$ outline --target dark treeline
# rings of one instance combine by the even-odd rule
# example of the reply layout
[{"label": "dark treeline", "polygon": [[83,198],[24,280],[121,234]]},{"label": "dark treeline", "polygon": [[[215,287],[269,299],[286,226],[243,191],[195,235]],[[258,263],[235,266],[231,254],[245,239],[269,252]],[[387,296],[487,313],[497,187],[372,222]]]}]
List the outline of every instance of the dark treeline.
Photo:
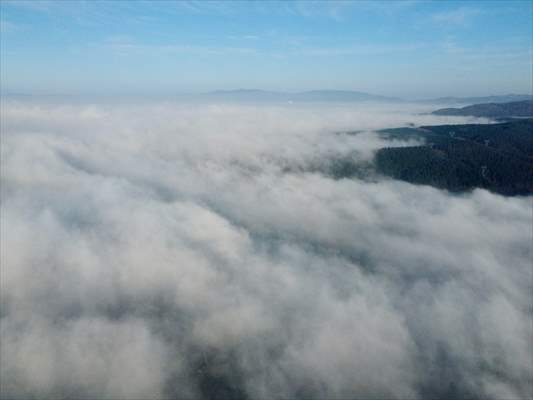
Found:
[{"label": "dark treeline", "polygon": [[520,101],[504,103],[494,103],[476,104],[460,108],[446,108],[437,110],[431,113],[435,115],[456,116],[470,116],[494,118],[509,117],[533,117],[533,100],[523,100],[525,101]]},{"label": "dark treeline", "polygon": [[426,126],[418,128],[404,128],[385,130],[380,133],[389,137],[420,138],[424,139],[425,145],[420,146],[389,148],[380,149],[376,155],[376,167],[379,172],[394,178],[417,184],[425,184],[456,192],[466,191],[478,187],[506,195],[520,195],[533,193],[533,118],[498,124],[481,124]]}]

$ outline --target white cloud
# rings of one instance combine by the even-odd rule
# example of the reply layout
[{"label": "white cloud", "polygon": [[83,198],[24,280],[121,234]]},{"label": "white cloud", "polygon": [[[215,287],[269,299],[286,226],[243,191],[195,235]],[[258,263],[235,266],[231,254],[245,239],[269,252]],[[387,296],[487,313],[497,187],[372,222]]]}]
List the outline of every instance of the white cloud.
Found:
[{"label": "white cloud", "polygon": [[[346,156],[362,164],[369,162],[375,149],[389,144],[371,130],[400,125],[466,121],[420,114],[428,109],[406,105],[292,106],[158,103],[73,105],[6,102],[2,104],[0,303],[1,328],[0,367],[2,397],[17,398],[38,397],[115,398],[236,396],[243,393],[254,398],[410,398],[447,397],[454,390],[462,396],[527,398],[532,389],[531,328],[530,198],[505,198],[482,190],[456,197],[440,190],[387,180],[332,179],[321,172],[333,160]],[[365,131],[357,135],[333,134],[353,129]]]}]

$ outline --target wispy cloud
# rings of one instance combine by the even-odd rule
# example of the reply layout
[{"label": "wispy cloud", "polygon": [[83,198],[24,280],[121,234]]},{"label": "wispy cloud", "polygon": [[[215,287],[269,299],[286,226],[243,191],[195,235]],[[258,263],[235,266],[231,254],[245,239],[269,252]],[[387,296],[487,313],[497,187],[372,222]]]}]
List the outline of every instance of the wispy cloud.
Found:
[{"label": "wispy cloud", "polygon": [[442,42],[441,47],[446,54],[460,56],[471,61],[482,60],[500,61],[523,60],[530,60],[532,53],[531,48],[527,49],[520,47],[500,43],[487,46],[476,47],[466,46],[459,43],[454,36],[449,36]]},{"label": "wispy cloud", "polygon": [[316,1],[299,1],[294,4],[292,9],[296,15],[307,17],[328,17],[337,20],[342,20],[344,12],[353,7],[353,2],[349,1],[330,1],[326,2]]},{"label": "wispy cloud", "polygon": [[57,2],[44,0],[2,0],[2,4],[18,7],[37,12],[48,12],[53,8],[62,7],[61,2]]},{"label": "wispy cloud", "polygon": [[473,18],[481,14],[481,10],[475,8],[467,7],[461,7],[454,10],[446,11],[433,14],[432,17],[433,22],[444,25],[461,25],[463,26],[469,24],[472,19]]},{"label": "wispy cloud", "polygon": [[260,39],[260,36],[258,35],[248,34],[246,35],[231,35],[227,36],[228,39],[235,40],[256,40]]},{"label": "wispy cloud", "polygon": [[126,56],[131,55],[145,55],[160,56],[166,54],[181,54],[185,53],[197,55],[224,55],[253,54],[257,53],[256,49],[249,47],[219,46],[189,45],[191,44],[147,44],[135,42],[124,36],[114,36],[109,38],[103,43],[95,44],[91,44],[90,47],[97,47],[111,51],[118,55]]},{"label": "wispy cloud", "polygon": [[[273,52],[249,46],[232,46],[220,45],[208,46],[204,45],[172,43],[150,44],[139,43],[126,36],[111,36],[104,43],[93,44],[89,46],[105,49],[122,56],[135,55],[147,55],[158,56],[169,54],[218,55],[224,56],[247,55],[262,55],[280,57],[295,56],[318,57],[330,57],[356,55],[366,56],[413,52],[425,47],[425,43],[383,44],[362,43],[336,47],[324,46],[305,46],[305,39],[296,41],[289,38],[286,42],[291,44],[290,48]],[[260,37],[253,35],[231,36],[228,39],[255,41]]]},{"label": "wispy cloud", "polygon": [[296,50],[293,53],[306,56],[332,56],[355,55],[377,55],[393,53],[412,52],[420,49],[426,46],[422,43],[407,43],[405,44],[388,45],[384,44],[357,44],[341,47],[309,47]]},{"label": "wispy cloud", "polygon": [[340,21],[344,19],[349,12],[365,12],[383,14],[394,14],[405,10],[419,3],[421,0],[391,1],[350,1],[340,0],[338,1],[299,1],[291,3],[285,9],[296,15],[304,17],[325,17]]},{"label": "wispy cloud", "polygon": [[154,21],[151,17],[143,14],[140,7],[142,5],[148,7],[152,4],[143,2],[111,1],[80,1],[76,0],[68,1],[52,1],[2,0],[2,5],[10,9],[17,9],[25,13],[28,12],[38,14],[42,17],[51,19],[57,27],[59,25],[63,26],[66,22],[85,27],[118,26],[126,23],[135,24],[139,24]]},{"label": "wispy cloud", "polygon": [[0,33],[5,34],[17,32],[24,30],[24,26],[1,18],[0,23]]}]

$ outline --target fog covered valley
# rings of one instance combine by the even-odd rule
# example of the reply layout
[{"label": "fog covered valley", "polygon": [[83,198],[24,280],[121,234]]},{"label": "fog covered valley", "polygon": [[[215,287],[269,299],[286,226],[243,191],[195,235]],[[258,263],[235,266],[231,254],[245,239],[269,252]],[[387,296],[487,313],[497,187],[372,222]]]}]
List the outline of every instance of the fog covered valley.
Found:
[{"label": "fog covered valley", "polygon": [[[482,189],[453,192],[393,179],[376,171],[374,155],[381,148],[423,145],[423,138],[379,135],[378,130],[402,127],[494,122],[485,118],[431,115],[434,106],[423,104],[352,103],[348,104],[271,104],[150,101],[128,103],[7,99],[1,105],[1,187],[0,396],[7,399],[50,398],[308,399],[527,398],[533,393],[532,220],[532,196],[505,196]],[[349,160],[350,176],[335,174],[339,160]]]}]

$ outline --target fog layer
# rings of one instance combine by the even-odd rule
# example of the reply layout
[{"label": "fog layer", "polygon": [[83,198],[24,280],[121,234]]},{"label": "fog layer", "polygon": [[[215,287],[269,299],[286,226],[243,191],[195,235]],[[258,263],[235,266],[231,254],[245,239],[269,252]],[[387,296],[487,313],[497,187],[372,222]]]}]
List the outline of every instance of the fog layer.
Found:
[{"label": "fog layer", "polygon": [[413,124],[463,123],[468,119],[426,115],[420,106],[331,105],[145,104],[45,104],[3,101],[1,119],[1,189],[0,396],[7,398],[273,398],[529,398],[533,395],[532,198],[505,198],[479,189],[461,196],[374,176],[364,179],[334,179],[325,172],[330,162],[346,157],[366,168],[378,147],[413,143],[385,141],[374,130]]}]

